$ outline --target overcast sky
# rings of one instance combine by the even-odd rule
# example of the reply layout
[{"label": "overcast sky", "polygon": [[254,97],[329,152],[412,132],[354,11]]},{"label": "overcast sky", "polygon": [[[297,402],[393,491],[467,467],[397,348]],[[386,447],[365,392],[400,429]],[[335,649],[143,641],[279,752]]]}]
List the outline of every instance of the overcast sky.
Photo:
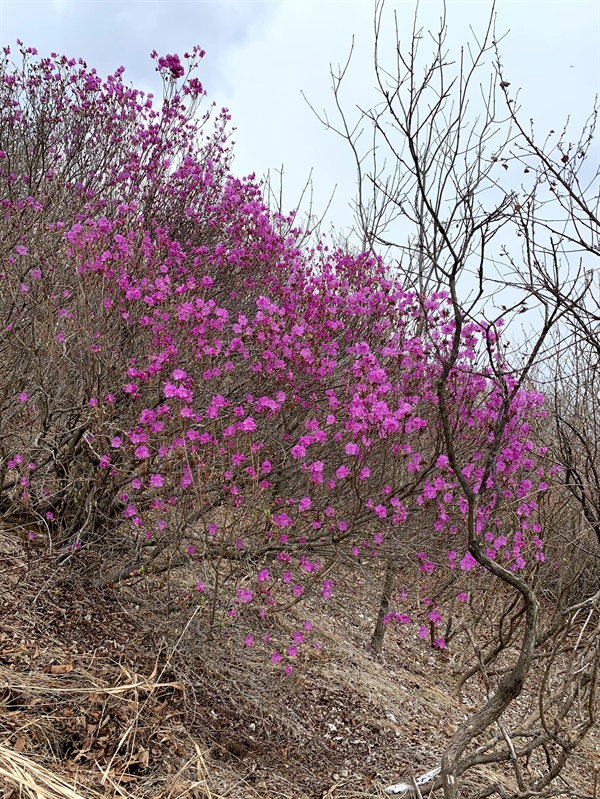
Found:
[{"label": "overcast sky", "polygon": [[[208,99],[229,108],[236,128],[235,171],[242,176],[254,172],[259,176],[284,167],[284,203],[291,209],[312,169],[316,209],[324,211],[329,195],[338,187],[327,219],[341,229],[352,222],[347,203],[354,191],[355,173],[349,150],[334,133],[325,131],[303,98],[303,92],[315,108],[333,115],[330,68],[346,61],[354,35],[355,55],[342,97],[350,114],[358,101],[366,105],[373,101],[373,1],[367,0],[127,0],[0,0],[0,44],[13,44],[18,37],[44,54],[53,51],[83,58],[103,76],[123,64],[127,79],[138,87],[160,92],[149,53],[155,48],[159,53],[182,53],[197,43],[207,52],[199,76],[208,92]],[[600,2],[592,0],[497,0],[497,33],[510,31],[501,46],[506,74],[514,88],[521,88],[520,100],[525,120],[533,116],[539,129],[559,128],[570,113],[576,123],[586,117],[600,88]],[[450,49],[467,41],[470,25],[480,33],[490,10],[485,0],[446,0]],[[387,31],[391,31],[392,10],[397,9],[402,36],[410,32],[414,7],[412,0],[388,0]],[[440,0],[421,0],[420,17],[425,28],[436,23],[442,8]]]}]

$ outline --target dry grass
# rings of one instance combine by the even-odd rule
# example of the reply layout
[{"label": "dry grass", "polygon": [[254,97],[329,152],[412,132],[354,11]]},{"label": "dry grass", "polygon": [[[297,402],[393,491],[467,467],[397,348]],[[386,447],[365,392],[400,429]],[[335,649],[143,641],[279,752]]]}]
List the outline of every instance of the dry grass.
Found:
[{"label": "dry grass", "polygon": [[5,746],[0,746],[0,782],[5,788],[5,797],[7,787],[13,788],[19,792],[15,795],[29,799],[90,799],[104,795],[90,788],[89,784],[82,788],[83,793],[79,791],[75,785],[66,781],[58,775],[45,767],[37,764],[33,759]]}]

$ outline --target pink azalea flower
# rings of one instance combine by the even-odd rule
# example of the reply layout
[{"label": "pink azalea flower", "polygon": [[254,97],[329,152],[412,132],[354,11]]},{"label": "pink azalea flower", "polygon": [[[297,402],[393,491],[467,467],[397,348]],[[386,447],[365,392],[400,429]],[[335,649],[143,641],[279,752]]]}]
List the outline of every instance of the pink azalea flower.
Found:
[{"label": "pink azalea flower", "polygon": [[467,552],[460,562],[460,566],[461,570],[465,571],[469,571],[474,568],[479,564],[475,559],[470,552]]},{"label": "pink azalea flower", "polygon": [[248,416],[243,421],[238,424],[238,429],[243,432],[254,432],[256,429],[256,425],[252,417]]},{"label": "pink azalea flower", "polygon": [[314,461],[309,467],[311,478],[314,483],[321,484],[323,481],[323,475],[324,463],[321,461]]}]

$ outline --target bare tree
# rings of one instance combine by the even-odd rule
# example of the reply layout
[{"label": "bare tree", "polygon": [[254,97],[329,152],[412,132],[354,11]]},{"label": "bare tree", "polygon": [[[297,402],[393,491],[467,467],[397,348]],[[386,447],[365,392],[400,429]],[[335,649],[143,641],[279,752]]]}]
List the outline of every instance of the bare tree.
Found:
[{"label": "bare tree", "polygon": [[[567,782],[555,786],[570,754],[595,722],[595,692],[600,653],[600,594],[592,591],[577,598],[560,589],[550,590],[551,570],[541,565],[520,573],[490,556],[482,539],[491,528],[481,524],[482,495],[463,474],[473,449],[465,448],[447,392],[468,325],[483,318],[490,333],[486,358],[478,366],[501,398],[495,422],[473,436],[483,479],[495,496],[494,518],[514,528],[518,523],[496,485],[496,458],[503,445],[514,399],[553,363],[557,336],[577,355],[578,368],[559,387],[579,396],[565,413],[556,393],[553,414],[553,455],[563,463],[566,488],[592,528],[598,530],[598,440],[594,423],[597,401],[595,373],[600,357],[600,307],[589,291],[596,281],[587,261],[600,251],[597,184],[599,172],[588,165],[595,134],[596,110],[573,145],[564,134],[554,147],[538,146],[532,133],[522,125],[499,60],[493,6],[484,32],[451,60],[446,49],[447,30],[445,12],[431,37],[432,57],[424,63],[421,54],[425,37],[416,12],[410,40],[402,42],[395,14],[396,44],[393,69],[385,67],[381,41],[388,16],[382,0],[375,8],[374,73],[380,101],[370,109],[358,108],[358,120],[351,121],[341,93],[351,60],[332,77],[337,123],[322,115],[321,120],[348,143],[357,170],[356,231],[364,248],[400,253],[398,268],[421,297],[435,289],[449,293],[454,331],[451,352],[439,351],[438,418],[450,464],[467,504],[466,533],[470,555],[484,568],[504,609],[494,617],[495,631],[485,639],[475,625],[463,631],[471,659],[460,685],[477,678],[485,685],[485,698],[445,745],[439,776],[433,775],[433,789],[443,789],[445,799],[458,799],[469,771],[476,766],[496,764],[510,779],[506,784],[492,775],[472,795],[525,797],[573,794]],[[509,353],[498,345],[497,330],[529,303],[540,311],[534,332]],[[382,594],[380,620],[387,611],[397,564],[391,560]],[[519,187],[512,178],[517,162],[523,166],[529,183]],[[501,313],[488,296],[501,289],[508,299]],[[515,710],[514,700],[526,691],[528,712]],[[510,251],[504,230],[523,247]],[[382,629],[379,623],[372,646],[381,648]],[[551,497],[557,503],[564,499],[560,482]],[[497,269],[502,249],[505,266]]]}]

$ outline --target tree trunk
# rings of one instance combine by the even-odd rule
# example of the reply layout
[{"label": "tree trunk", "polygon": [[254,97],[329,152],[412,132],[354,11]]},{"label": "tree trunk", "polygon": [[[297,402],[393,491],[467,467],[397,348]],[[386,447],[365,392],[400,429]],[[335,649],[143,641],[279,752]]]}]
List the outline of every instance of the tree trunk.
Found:
[{"label": "tree trunk", "polygon": [[484,555],[478,543],[472,541],[470,550],[480,563],[497,576],[520,592],[524,599],[526,619],[518,660],[507,674],[501,680],[495,692],[482,708],[465,721],[455,733],[442,757],[441,772],[444,799],[460,799],[461,795],[458,778],[469,766],[468,759],[461,759],[470,742],[498,719],[515,698],[520,694],[532,664],[538,626],[539,605],[535,593],[526,582],[515,574],[507,571]]},{"label": "tree trunk", "polygon": [[381,597],[377,620],[371,641],[370,648],[373,655],[377,656],[381,656],[383,650],[383,646],[386,626],[383,621],[388,614],[397,571],[396,563],[390,558],[387,562],[384,585]]}]

